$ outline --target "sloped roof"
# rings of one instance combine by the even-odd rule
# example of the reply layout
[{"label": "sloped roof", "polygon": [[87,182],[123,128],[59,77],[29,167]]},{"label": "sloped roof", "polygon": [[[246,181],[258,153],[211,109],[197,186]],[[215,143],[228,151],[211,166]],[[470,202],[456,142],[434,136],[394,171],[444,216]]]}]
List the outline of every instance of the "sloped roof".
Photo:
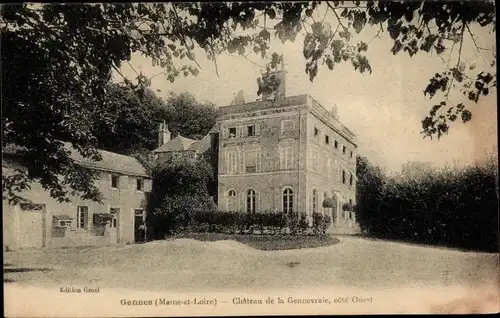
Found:
[{"label": "sloped roof", "polygon": [[178,136],[172,139],[158,148],[152,151],[155,153],[170,152],[182,151],[189,150],[189,148],[192,144],[196,142],[196,140],[184,137],[179,134]]},{"label": "sloped roof", "polygon": [[78,163],[84,166],[91,168],[102,170],[127,174],[132,175],[144,176],[148,176],[144,167],[136,158],[111,152],[102,150],[99,150],[100,155],[101,153],[102,160],[98,161],[95,161],[87,158],[83,158],[77,150],[71,148],[71,157]]},{"label": "sloped roof", "polygon": [[[74,149],[70,143],[63,142],[63,147],[69,152],[72,159],[77,163],[83,166],[90,168],[120,173],[147,177],[146,169],[143,166],[136,158],[103,150],[98,150],[101,155],[101,161],[95,161],[88,158],[84,158],[76,149]],[[19,152],[24,148],[21,147],[10,147],[8,153],[11,154],[15,154]],[[2,165],[2,170],[8,170],[7,166]],[[3,154],[7,154],[5,150]]]},{"label": "sloped roof", "polygon": [[193,150],[197,153],[203,153],[209,150],[211,146],[211,140],[210,135],[211,133],[215,133],[219,131],[220,124],[216,123],[202,139],[197,141],[190,145],[189,150]]}]

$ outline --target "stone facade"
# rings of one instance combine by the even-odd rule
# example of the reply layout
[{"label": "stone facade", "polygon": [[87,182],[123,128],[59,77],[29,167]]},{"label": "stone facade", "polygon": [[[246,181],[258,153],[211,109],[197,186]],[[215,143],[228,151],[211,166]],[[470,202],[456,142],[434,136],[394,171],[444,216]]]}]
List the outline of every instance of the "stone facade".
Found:
[{"label": "stone facade", "polygon": [[[23,191],[22,196],[31,201],[31,204],[22,204],[10,205],[3,199],[3,234],[4,246],[10,249],[27,248],[104,245],[119,243],[134,243],[138,223],[144,222],[144,212],[145,196],[151,187],[151,180],[137,161],[137,170],[116,170],[120,165],[116,160],[126,156],[116,155],[108,162],[115,162],[114,169],[98,168],[99,177],[95,184],[103,195],[103,204],[73,196],[69,197],[70,203],[61,203],[52,198],[47,191],[43,189],[39,183],[32,183],[29,190]],[[8,173],[21,166],[12,161],[3,162],[2,173]],[[127,161],[131,162],[133,158],[128,157]]]},{"label": "stone facade", "polygon": [[[355,205],[356,163],[357,144],[355,135],[339,122],[336,114],[328,111],[308,95],[298,95],[270,101],[266,100],[243,104],[220,107],[222,114],[218,120],[220,138],[218,156],[218,208],[222,210],[231,210],[244,212],[281,211],[305,212],[311,221],[313,212],[326,213],[334,216],[335,221],[334,228],[356,229],[355,214],[342,210],[342,204],[349,202]],[[327,198],[333,198],[336,206],[332,208],[323,208],[323,201]]]}]

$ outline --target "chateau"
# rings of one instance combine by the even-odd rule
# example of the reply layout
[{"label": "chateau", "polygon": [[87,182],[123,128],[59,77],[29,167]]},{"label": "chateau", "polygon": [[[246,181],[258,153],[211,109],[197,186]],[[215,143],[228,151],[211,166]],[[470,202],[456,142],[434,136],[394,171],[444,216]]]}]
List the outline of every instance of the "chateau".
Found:
[{"label": "chateau", "polygon": [[286,96],[286,70],[280,69],[268,74],[279,79],[278,92],[273,94],[265,94],[261,100],[250,102],[245,102],[241,91],[230,105],[219,108],[220,113],[216,124],[205,138],[197,141],[178,136],[170,141],[170,134],[164,124],[160,125],[159,146],[153,153],[158,160],[165,159],[183,153],[192,156],[210,152],[214,155],[218,178],[216,199],[219,210],[244,212],[248,213],[265,211],[306,212],[311,223],[313,212],[332,215],[335,221],[332,227],[340,232],[351,232],[357,229],[354,212],[342,210],[345,203],[355,204],[357,140],[354,134],[340,122],[334,106],[330,112],[308,95]]}]

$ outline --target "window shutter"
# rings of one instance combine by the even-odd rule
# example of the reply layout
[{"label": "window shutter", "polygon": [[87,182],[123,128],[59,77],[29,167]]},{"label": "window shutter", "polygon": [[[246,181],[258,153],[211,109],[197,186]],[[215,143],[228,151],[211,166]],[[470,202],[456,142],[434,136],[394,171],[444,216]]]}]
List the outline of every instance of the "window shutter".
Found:
[{"label": "window shutter", "polygon": [[257,156],[256,160],[257,158],[256,165],[256,172],[261,172],[261,151],[259,148],[257,151]]},{"label": "window shutter", "polygon": [[245,210],[245,198],[246,194],[243,190],[241,193],[240,191],[239,198],[240,198],[238,206],[236,210],[242,212],[246,211]]},{"label": "window shutter", "polygon": [[280,170],[283,170],[284,169],[283,164],[283,148],[280,147],[279,150],[279,158],[280,166]]},{"label": "window shutter", "polygon": [[260,192],[256,192],[256,196],[255,198],[256,202],[255,207],[256,205],[256,211],[254,212],[261,212],[260,209]]},{"label": "window shutter", "polygon": [[260,135],[260,126],[257,122],[255,125],[255,135],[258,136]]},{"label": "window shutter", "polygon": [[244,151],[240,150],[238,151],[239,155],[239,161],[240,173],[244,173],[245,172],[244,155]]},{"label": "window shutter", "polygon": [[84,229],[89,229],[90,227],[89,220],[90,222],[89,213],[88,207],[82,207],[82,208],[84,212]]}]

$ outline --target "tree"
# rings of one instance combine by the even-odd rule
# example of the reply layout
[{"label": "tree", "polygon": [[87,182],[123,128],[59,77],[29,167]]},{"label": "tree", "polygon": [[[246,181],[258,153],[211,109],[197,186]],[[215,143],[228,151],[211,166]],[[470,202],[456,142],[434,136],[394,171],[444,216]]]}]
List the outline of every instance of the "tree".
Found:
[{"label": "tree", "polygon": [[152,236],[151,238],[159,239],[175,230],[177,226],[188,220],[189,216],[196,211],[213,211],[215,208],[215,204],[209,196],[207,186],[209,181],[212,176],[212,167],[203,159],[187,159],[181,156],[180,158],[164,163],[153,168],[152,176],[153,178],[153,188],[146,207],[147,220],[146,221],[152,231],[147,230]]},{"label": "tree", "polygon": [[[38,180],[58,198],[65,197],[64,185],[91,198],[96,196],[87,182],[73,182],[79,169],[64,150],[59,140],[70,142],[84,157],[99,159],[96,136],[92,132],[93,125],[111,115],[100,112],[106,108],[105,92],[113,70],[119,74],[122,63],[129,61],[133,53],[141,53],[151,59],[153,64],[164,68],[163,75],[173,82],[178,76],[196,75],[200,71],[193,49],[200,48],[217,67],[217,56],[224,52],[244,55],[253,52],[271,60],[270,67],[278,61],[278,53],[270,54],[271,32],[282,42],[294,41],[299,32],[306,32],[303,54],[306,61],[305,71],[313,81],[323,63],[332,71],[337,64],[347,62],[362,73],[373,71],[365,54],[370,43],[353,43],[353,36],[367,27],[377,27],[382,32],[388,31],[393,41],[391,52],[395,54],[406,51],[410,57],[422,52],[436,54],[444,61],[442,55],[448,48],[451,52],[458,46],[458,59],[446,72],[434,74],[424,92],[432,99],[440,90],[444,94],[442,100],[431,108],[429,115],[422,122],[424,136],[441,136],[449,131],[449,123],[459,119],[467,123],[472,114],[463,103],[453,104],[448,97],[451,89],[460,89],[472,101],[476,102],[496,85],[495,75],[486,70],[474,70],[474,65],[467,65],[460,59],[465,36],[471,37],[478,51],[485,52],[484,48],[477,46],[471,26],[477,26],[495,31],[494,3],[489,1],[445,2],[426,1],[386,2],[337,1],[325,2],[298,2],[153,3],[123,4],[26,4],[2,6],[1,28],[2,53],[3,131],[2,147],[13,143],[25,149],[24,159],[30,164],[25,180]],[[123,79],[142,98],[151,79],[138,72],[136,80]],[[332,15],[336,23],[333,27],[323,19],[314,17]],[[64,184],[57,177],[59,173],[68,176]],[[274,87],[274,81],[260,81]],[[265,87],[259,87],[259,92],[266,92]]]},{"label": "tree", "polygon": [[356,163],[357,164],[356,171],[358,180],[356,184],[356,218],[362,230],[369,233],[378,230],[373,228],[382,223],[377,219],[381,216],[378,212],[379,205],[381,204],[382,195],[386,180],[385,173],[378,167],[370,163],[366,157],[356,156]]},{"label": "tree", "polygon": [[129,155],[133,153],[142,152],[155,149],[158,143],[158,125],[161,121],[169,118],[170,114],[164,101],[158,97],[149,89],[144,92],[143,98],[139,98],[132,89],[127,86],[116,84],[110,84],[107,88],[105,98],[107,102],[102,108],[103,113],[109,114],[106,119],[101,122],[97,122],[94,126],[94,133],[97,139],[97,147],[106,150],[122,154]]},{"label": "tree", "polygon": [[202,139],[216,123],[217,113],[217,109],[213,103],[202,103],[196,100],[192,94],[186,92],[178,94],[171,93],[166,102],[170,112],[168,121],[169,129],[175,137],[179,133],[186,137],[194,139]]}]

